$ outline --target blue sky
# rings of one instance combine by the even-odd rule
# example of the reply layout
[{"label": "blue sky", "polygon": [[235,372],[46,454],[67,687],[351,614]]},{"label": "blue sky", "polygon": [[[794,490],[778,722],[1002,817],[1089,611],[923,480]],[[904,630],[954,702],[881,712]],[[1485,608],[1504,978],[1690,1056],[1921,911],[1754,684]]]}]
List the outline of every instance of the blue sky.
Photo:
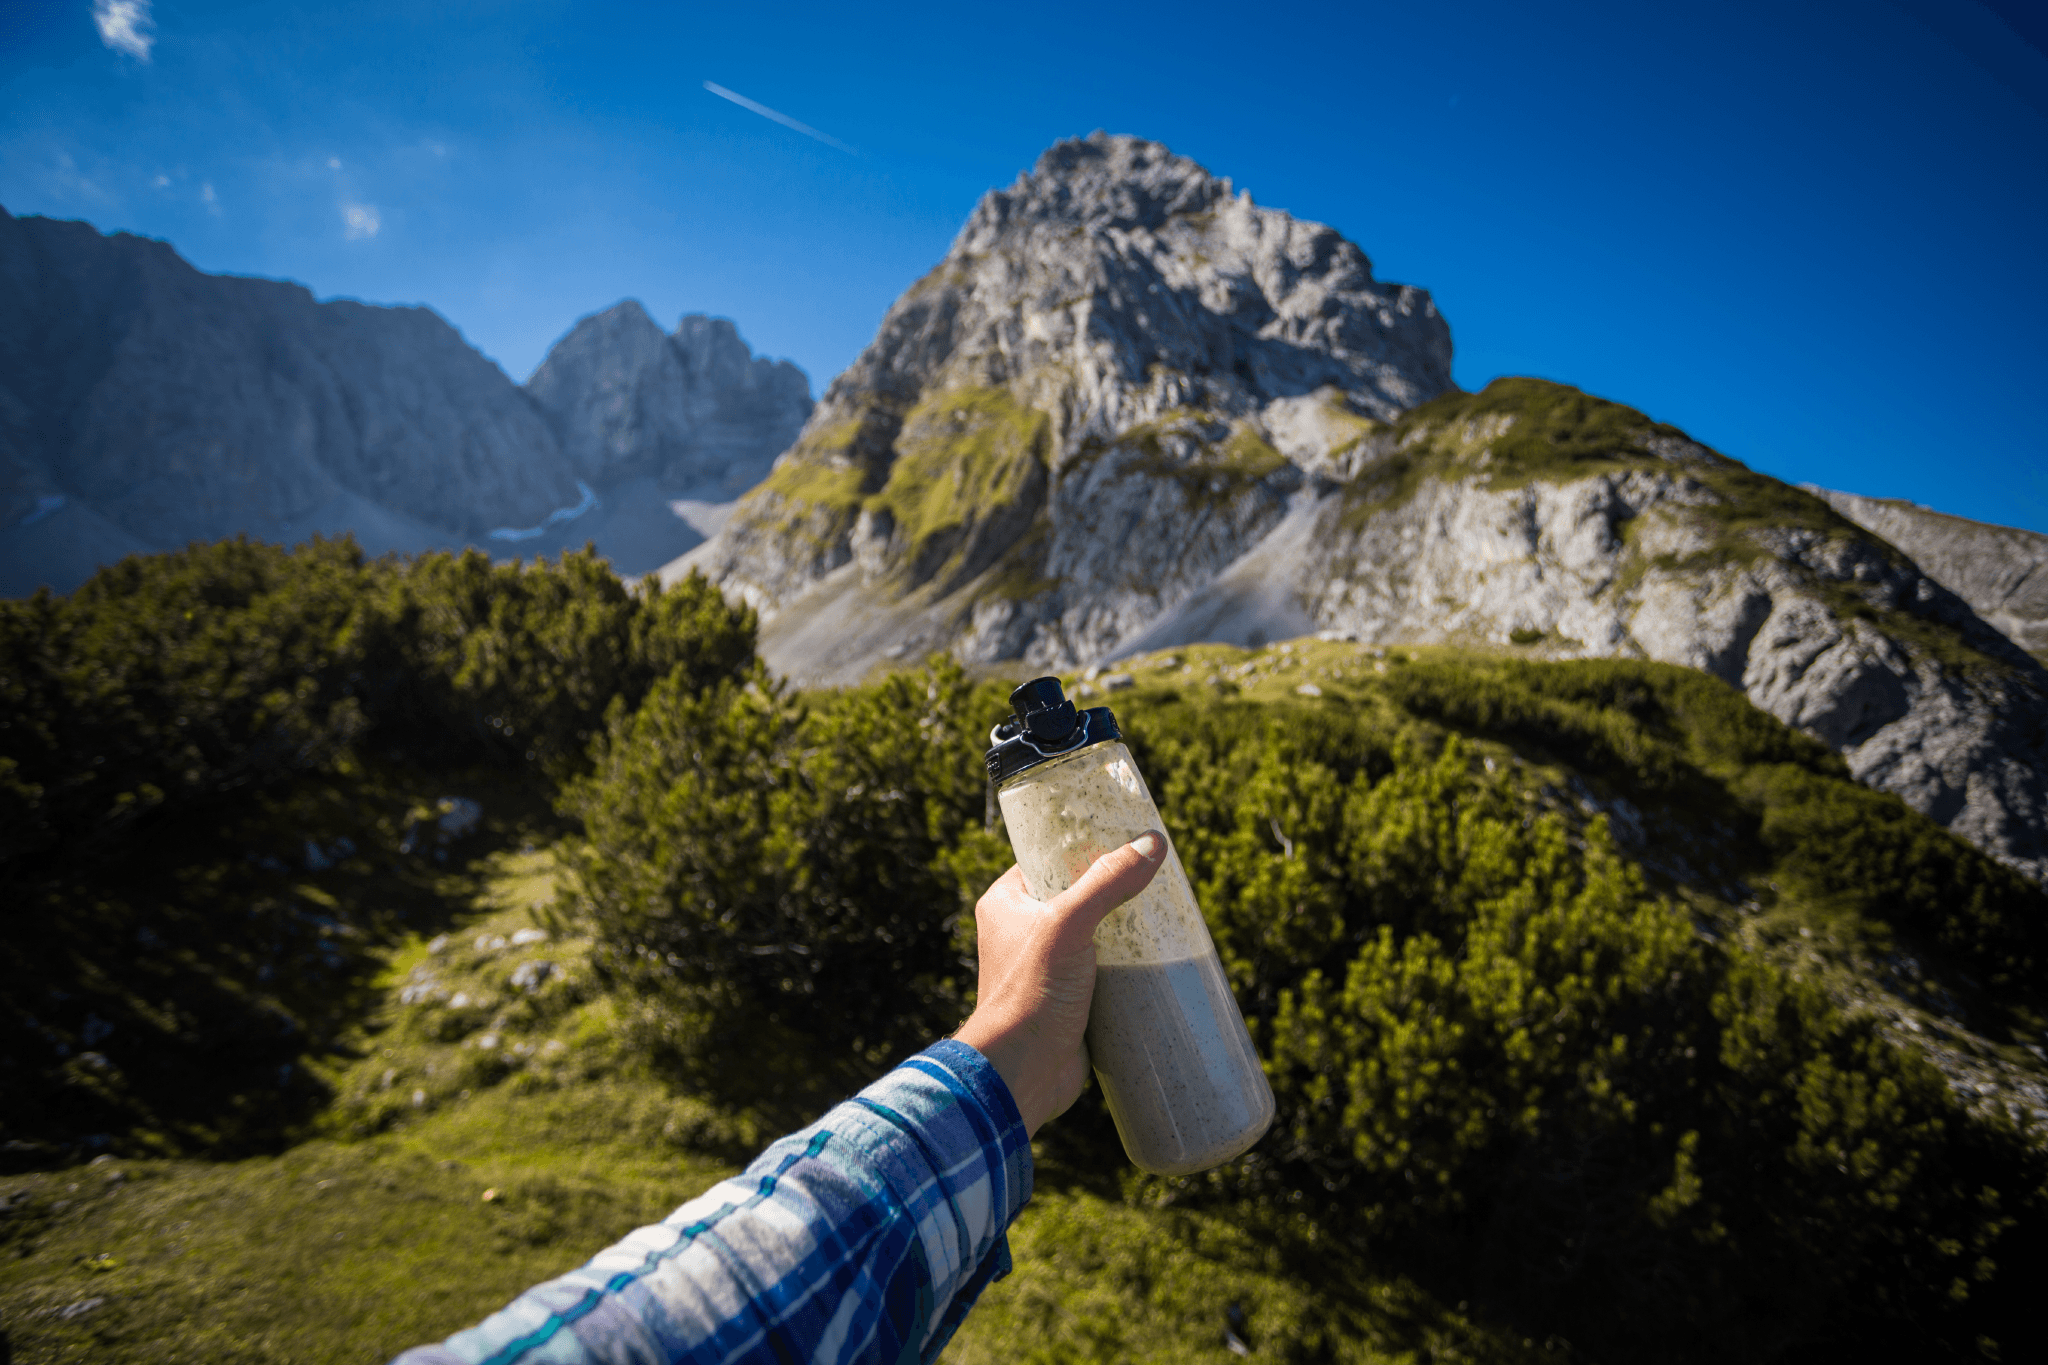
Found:
[{"label": "blue sky", "polygon": [[[798,361],[819,389],[863,347],[890,301],[942,254],[980,192],[1011,180],[1051,141],[1099,128],[1155,137],[1275,206],[1334,225],[1368,251],[1380,277],[1430,288],[1451,324],[1462,386],[1517,372],[1562,380],[1635,406],[1769,472],[2048,532],[2048,425],[2040,417],[2048,343],[2048,20],[2031,0],[1732,1],[1714,6],[1500,3],[1173,6],[421,4],[97,0],[15,0],[0,10],[0,205],[164,237],[202,269],[297,279],[325,296],[431,304],[520,380],[577,317],[632,295],[668,326],[685,310],[733,316],[758,350]],[[822,141],[706,91],[709,80],[825,135]]]}]

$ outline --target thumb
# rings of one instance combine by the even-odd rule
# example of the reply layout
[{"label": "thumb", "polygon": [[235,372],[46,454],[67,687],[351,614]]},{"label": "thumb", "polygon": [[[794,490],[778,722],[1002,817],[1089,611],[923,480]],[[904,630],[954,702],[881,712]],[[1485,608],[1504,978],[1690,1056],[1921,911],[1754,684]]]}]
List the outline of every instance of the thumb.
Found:
[{"label": "thumb", "polygon": [[1079,879],[1047,905],[1059,922],[1062,939],[1070,935],[1085,941],[1107,915],[1145,889],[1164,862],[1169,845],[1165,834],[1148,830],[1129,843],[1100,856]]}]

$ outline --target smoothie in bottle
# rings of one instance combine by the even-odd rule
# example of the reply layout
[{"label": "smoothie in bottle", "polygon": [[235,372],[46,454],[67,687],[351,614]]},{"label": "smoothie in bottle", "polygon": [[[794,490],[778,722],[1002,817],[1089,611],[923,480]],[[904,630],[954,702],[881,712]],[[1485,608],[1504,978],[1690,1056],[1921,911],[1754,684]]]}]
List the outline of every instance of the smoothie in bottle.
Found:
[{"label": "smoothie in bottle", "polygon": [[[1145,1171],[1176,1176],[1208,1169],[1242,1153],[1261,1137],[1273,1119],[1274,1100],[1184,871],[1170,841],[1165,862],[1145,891],[1109,915],[1096,931],[1097,975],[1087,1037],[1088,1052],[1130,1160]],[[1030,895],[1043,902],[1068,888],[1099,856],[1164,823],[1107,707],[1077,711],[1052,677],[1018,687],[1011,700],[1015,715],[994,730],[986,764]]]}]

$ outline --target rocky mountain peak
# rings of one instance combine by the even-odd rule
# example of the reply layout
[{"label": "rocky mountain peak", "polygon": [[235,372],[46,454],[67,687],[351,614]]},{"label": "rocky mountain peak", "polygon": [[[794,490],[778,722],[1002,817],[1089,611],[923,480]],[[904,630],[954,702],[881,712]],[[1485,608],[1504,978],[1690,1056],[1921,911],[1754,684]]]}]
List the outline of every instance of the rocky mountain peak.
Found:
[{"label": "rocky mountain peak", "polygon": [[1090,439],[1102,440],[1173,411],[1199,407],[1234,419],[1253,419],[1271,404],[1328,389],[1354,413],[1383,420],[1450,387],[1450,332],[1424,290],[1375,281],[1367,256],[1331,228],[1256,205],[1192,161],[1142,139],[1097,135],[1056,145],[1010,187],[985,194],[945,258],[891,308],[873,345],[828,389],[797,456],[862,468],[877,486],[886,480],[895,435],[921,395],[940,389],[1001,388],[1051,419],[1055,466]]},{"label": "rocky mountain peak", "polygon": [[1159,144],[1098,134],[1051,147],[1031,171],[983,198],[943,260],[896,301],[862,357],[833,383],[795,445],[713,539],[663,572],[699,569],[762,611],[764,656],[805,682],[852,682],[877,665],[943,648],[965,661],[1063,669],[1204,640],[1253,646],[1317,632],[1370,646],[1441,643],[1551,657],[1653,658],[1717,674],[1766,710],[1841,752],[1853,771],[2038,879],[2048,878],[2048,747],[2036,719],[2048,701],[2048,675],[1909,559],[1828,507],[1629,409],[1555,383],[1508,378],[1466,395],[1451,384],[1449,330],[1423,290],[1376,281],[1366,255],[1333,229],[1265,207]]},{"label": "rocky mountain peak", "polygon": [[709,568],[769,613],[856,557],[870,579],[904,589],[958,585],[1037,550],[1020,547],[1054,480],[1081,497],[1087,479],[1111,478],[1139,451],[1155,472],[1193,487],[1278,475],[1295,450],[1307,461],[1451,387],[1449,330],[1424,290],[1376,281],[1366,255],[1333,229],[1256,205],[1195,163],[1151,141],[1100,134],[1055,145],[1010,187],[985,194],[944,259],[891,307],[870,347],[833,382],[793,448],[745,505]]},{"label": "rocky mountain peak", "polygon": [[1129,136],[1112,136],[1099,131],[1086,138],[1060,141],[1043,153],[1031,171],[1021,174],[1009,188],[988,191],[970,216],[957,241],[955,251],[977,252],[994,249],[1005,229],[1017,222],[1078,226],[1087,230],[1132,229],[1157,230],[1175,215],[1207,212],[1232,195],[1231,183],[1157,143]]},{"label": "rocky mountain peak", "polygon": [[775,391],[786,400],[794,396],[808,409],[810,398],[808,379],[793,363],[756,357],[732,320],[700,314],[684,314],[669,340],[682,360],[685,369],[699,385],[716,385],[731,390]]},{"label": "rocky mountain peak", "polygon": [[27,593],[42,583],[66,591],[121,556],[238,534],[286,542],[347,531],[374,554],[476,543],[497,553],[548,554],[593,540],[623,573],[646,572],[701,541],[699,502],[723,503],[760,480],[811,411],[808,379],[792,364],[755,357],[729,320],[690,316],[669,336],[632,300],[585,319],[556,347],[524,391],[431,310],[319,301],[300,284],[199,273],[166,243],[0,210],[0,593]]},{"label": "rocky mountain peak", "polygon": [[692,314],[682,318],[674,334],[664,334],[638,301],[629,299],[579,321],[550,351],[525,388],[546,417],[580,476],[596,486],[644,478],[661,494],[725,500],[760,481],[774,459],[795,437],[811,407],[808,378],[792,363],[756,357],[731,320]]}]

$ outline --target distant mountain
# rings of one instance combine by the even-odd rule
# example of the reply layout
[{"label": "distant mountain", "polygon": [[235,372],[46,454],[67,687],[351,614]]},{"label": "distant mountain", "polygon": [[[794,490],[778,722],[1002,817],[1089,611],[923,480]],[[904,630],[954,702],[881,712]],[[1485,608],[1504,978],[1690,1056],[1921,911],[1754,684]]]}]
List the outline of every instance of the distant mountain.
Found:
[{"label": "distant mountain", "polygon": [[808,377],[794,363],[756,358],[728,319],[685,315],[674,334],[663,334],[637,301],[629,300],[582,320],[554,346],[525,387],[580,480],[604,493],[592,526],[569,528],[594,537],[623,574],[646,572],[703,540],[703,531],[715,528],[718,508],[759,482],[800,431],[812,408]]},{"label": "distant mountain", "polygon": [[[729,321],[691,316],[668,338],[631,302],[583,322],[557,345],[528,394],[431,310],[318,301],[298,284],[199,273],[163,242],[0,210],[0,594],[21,595],[44,583],[65,591],[119,556],[238,534],[288,542],[348,529],[372,552],[477,544],[499,555],[550,553],[594,539],[624,573],[646,571],[703,539],[669,504],[677,500],[727,501],[790,443],[809,411],[808,381],[792,364],[754,360]],[[640,324],[630,355],[610,342]]]},{"label": "distant mountain", "polygon": [[1838,513],[1888,541],[1910,557],[1930,576],[1968,602],[1979,616],[2038,657],[2048,656],[2048,535],[1968,520],[1899,500],[1874,498],[1803,485],[1806,490],[1826,500]]},{"label": "distant mountain", "polygon": [[793,363],[754,357],[731,321],[695,315],[685,317],[673,335],[664,335],[637,301],[629,300],[582,320],[559,341],[525,387],[548,419],[577,474],[594,485],[612,485],[629,478],[651,478],[663,489],[713,502],[729,501],[759,482],[800,431],[812,408],[808,378]]},{"label": "distant mountain", "polygon": [[830,386],[795,445],[713,539],[663,571],[701,569],[764,613],[763,655],[777,668],[811,682],[851,681],[881,663],[943,648],[966,660],[1066,668],[1201,640],[1252,644],[1318,632],[1371,643],[1459,642],[1546,656],[1644,657],[1703,668],[1843,754],[1853,771],[2039,880],[2048,868],[2048,673],[1909,558],[1809,494],[1758,474],[1629,409],[1542,380],[1501,380],[1478,395],[1453,389],[1449,329],[1424,291],[1376,281],[1364,253],[1334,231],[1265,207],[1157,143],[1100,135],[1056,145],[1010,187],[985,195],[942,262],[898,299],[862,357]]}]

